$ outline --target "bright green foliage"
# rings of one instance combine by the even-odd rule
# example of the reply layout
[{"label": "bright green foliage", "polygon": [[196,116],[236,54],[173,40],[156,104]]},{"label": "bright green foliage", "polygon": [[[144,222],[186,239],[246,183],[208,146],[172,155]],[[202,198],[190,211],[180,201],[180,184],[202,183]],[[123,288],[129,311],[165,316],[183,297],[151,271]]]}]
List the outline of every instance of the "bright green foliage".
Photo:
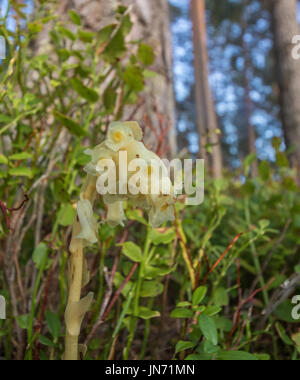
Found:
[{"label": "bright green foliage", "polygon": [[[204,205],[186,208],[178,201],[176,225],[153,231],[149,227],[143,214],[127,205],[126,215],[131,222],[124,228],[113,229],[103,223],[99,230],[99,246],[86,248],[86,260],[92,276],[86,279],[85,291],[94,290],[96,299],[82,329],[83,340],[89,335],[100,316],[105,320],[88,344],[86,359],[128,358],[167,359],[175,358],[202,360],[258,360],[298,358],[300,344],[296,324],[291,324],[291,301],[287,299],[263,321],[262,314],[285,281],[299,273],[300,194],[285,155],[280,149],[281,143],[274,140],[277,157],[277,163],[260,162],[258,179],[249,176],[253,156],[246,160],[243,168],[217,181],[207,179]],[[4,212],[0,213],[0,294],[7,298],[9,319],[0,322],[0,357],[34,359],[60,359],[63,353],[64,317],[67,293],[67,248],[75,215],[75,208],[82,179],[86,176],[81,169],[89,160],[84,147],[94,146],[103,140],[109,120],[122,119],[124,107],[137,101],[137,96],[147,83],[145,76],[152,77],[146,69],[153,61],[153,49],[143,44],[127,41],[132,24],[126,10],[121,6],[116,14],[116,22],[95,33],[84,30],[79,16],[71,11],[68,25],[47,11],[48,5],[41,1],[41,8],[36,10],[36,19],[25,26],[20,2],[10,2],[18,16],[17,28],[13,33],[4,27],[5,20],[1,20],[1,32],[7,37],[8,57],[0,66],[0,200],[10,208],[19,208],[25,192],[29,198],[21,210],[7,213],[14,231],[9,231]],[[195,274],[196,286],[192,289],[190,274],[183,256],[183,244],[187,249],[189,264]],[[97,199],[96,210],[99,220],[105,216],[105,206]],[[48,36],[49,42],[37,47],[41,30]],[[114,301],[114,294],[116,299],[110,310],[106,304]]]}]

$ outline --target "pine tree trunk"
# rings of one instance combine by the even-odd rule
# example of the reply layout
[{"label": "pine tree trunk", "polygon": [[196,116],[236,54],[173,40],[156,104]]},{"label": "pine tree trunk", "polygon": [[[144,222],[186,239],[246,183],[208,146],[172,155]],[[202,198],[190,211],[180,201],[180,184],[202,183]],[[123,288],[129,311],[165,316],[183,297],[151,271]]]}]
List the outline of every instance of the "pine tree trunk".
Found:
[{"label": "pine tree trunk", "polygon": [[[243,18],[242,23],[242,48],[244,61],[243,74],[244,90],[245,94],[244,99],[245,97],[245,108],[246,120],[248,131],[248,140],[249,154],[253,154],[257,156],[256,143],[256,131],[254,126],[251,120],[253,112],[253,105],[252,100],[250,96],[250,82],[249,78],[250,58],[250,53],[247,46],[245,42],[245,37],[247,26],[247,20]],[[257,157],[253,162],[252,167],[252,177],[257,177],[259,173],[258,165],[258,161]]]},{"label": "pine tree trunk", "polygon": [[292,42],[293,37],[300,34],[299,26],[297,20],[297,0],[273,0],[271,9],[273,25],[276,59],[278,74],[278,81],[280,89],[280,97],[281,115],[287,148],[294,148],[293,152],[291,156],[292,164],[299,169],[300,165],[300,151],[299,147],[300,137],[300,60],[294,59],[292,55],[292,50],[294,46]]},{"label": "pine tree trunk", "polygon": [[219,136],[217,132],[218,128],[218,125],[214,102],[208,78],[209,74],[209,61],[207,47],[205,8],[205,4],[204,0],[191,0],[191,17],[193,22],[195,62],[196,90],[196,98],[198,118],[198,124],[201,150],[202,156],[206,159],[205,147],[208,141],[212,146],[212,160],[211,167],[215,178],[220,178],[222,175],[222,153]]},{"label": "pine tree trunk", "polygon": [[[172,58],[172,50],[171,35],[168,0],[157,0],[153,1],[145,0],[123,0],[122,5],[132,6],[131,13],[134,26],[131,35],[131,40],[142,40],[143,42],[152,46],[156,54],[156,60],[151,70],[160,74],[155,77],[147,80],[147,84],[146,89],[142,96],[144,103],[135,115],[135,119],[143,124],[144,116],[148,116],[153,127],[158,129],[161,119],[157,112],[165,116],[168,121],[169,127],[169,132],[168,141],[172,157],[176,155],[177,149],[175,119],[175,103],[173,81]],[[92,30],[97,30],[109,23],[114,19],[114,11],[121,2],[114,0],[61,0],[60,10],[63,14],[72,9],[81,15],[85,27]],[[155,141],[149,132],[146,131],[147,141],[147,145],[155,145]],[[126,109],[124,117],[125,119],[132,114],[132,109]]]}]

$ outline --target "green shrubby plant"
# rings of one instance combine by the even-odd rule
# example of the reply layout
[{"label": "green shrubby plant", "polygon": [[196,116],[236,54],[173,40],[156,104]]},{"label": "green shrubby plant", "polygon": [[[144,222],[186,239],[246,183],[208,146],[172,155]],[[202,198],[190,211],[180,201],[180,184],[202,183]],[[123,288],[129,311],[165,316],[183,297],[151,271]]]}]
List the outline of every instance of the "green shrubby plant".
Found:
[{"label": "green shrubby plant", "polygon": [[[275,139],[276,162],[260,161],[258,178],[251,176],[252,156],[247,157],[242,168],[233,173],[225,173],[224,179],[213,181],[207,175],[204,203],[198,207],[185,207],[181,200],[177,201],[175,221],[157,229],[152,228],[144,211],[132,207],[132,199],[127,202],[124,212],[128,220],[123,227],[103,223],[99,229],[92,229],[96,236],[95,244],[86,248],[86,259],[81,267],[83,277],[76,290],[78,302],[83,284],[84,305],[76,311],[90,308],[81,326],[80,357],[87,359],[220,359],[298,359],[299,335],[291,313],[291,295],[297,294],[297,277],[299,273],[299,190],[279,140]],[[124,107],[135,103],[149,76],[148,68],[154,60],[153,49],[138,41],[129,41],[128,37],[132,24],[126,7],[117,8],[115,22],[96,33],[85,30],[78,15],[72,11],[67,21],[60,20],[49,3],[41,2],[32,21],[25,23],[26,16],[21,2],[10,1],[17,26],[12,31],[6,27],[7,19],[1,19],[0,33],[6,37],[8,56],[0,65],[0,282],[0,294],[6,298],[8,319],[0,322],[0,356],[9,359],[61,359],[65,350],[64,314],[68,298],[68,261],[73,222],[78,227],[75,207],[80,197],[80,188],[86,177],[84,170],[92,161],[86,150],[104,141],[108,125],[113,121],[122,119]],[[95,211],[104,223],[106,214],[104,202],[100,200]],[[78,321],[73,321],[74,309],[67,318],[78,337]],[[47,36],[45,46],[38,46],[41,33]],[[95,292],[95,301],[90,305],[90,291]]]}]

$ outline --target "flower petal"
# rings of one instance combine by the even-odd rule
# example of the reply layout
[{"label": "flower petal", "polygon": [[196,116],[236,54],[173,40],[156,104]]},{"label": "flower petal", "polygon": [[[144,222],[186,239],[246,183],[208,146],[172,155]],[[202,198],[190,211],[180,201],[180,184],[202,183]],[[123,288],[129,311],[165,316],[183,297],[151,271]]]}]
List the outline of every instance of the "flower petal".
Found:
[{"label": "flower petal", "polygon": [[107,147],[115,152],[117,152],[121,149],[127,146],[133,141],[134,141],[134,137],[133,133],[131,129],[120,122],[115,122],[110,124],[108,131],[107,140],[106,138],[105,144]]},{"label": "flower petal", "polygon": [[98,228],[96,220],[94,216],[93,211],[92,205],[90,201],[86,199],[82,199],[78,202],[77,209],[78,216],[80,223],[81,227],[81,231],[78,237],[84,240],[89,243],[93,244],[97,242],[98,241],[97,236]]},{"label": "flower petal", "polygon": [[113,228],[119,225],[124,226],[124,222],[126,218],[125,215],[123,207],[123,202],[116,202],[112,204],[109,204],[108,206],[107,223]]},{"label": "flower petal", "polygon": [[142,141],[143,137],[143,131],[138,122],[134,121],[130,121],[126,122],[123,122],[123,126],[124,125],[130,128],[133,133],[135,141]]}]

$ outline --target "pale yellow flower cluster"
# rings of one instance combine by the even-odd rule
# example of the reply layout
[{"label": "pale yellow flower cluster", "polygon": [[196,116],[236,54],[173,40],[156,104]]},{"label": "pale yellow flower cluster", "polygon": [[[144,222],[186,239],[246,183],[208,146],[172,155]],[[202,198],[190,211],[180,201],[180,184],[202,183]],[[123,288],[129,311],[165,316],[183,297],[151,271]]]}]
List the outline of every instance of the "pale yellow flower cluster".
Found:
[{"label": "pale yellow flower cluster", "polygon": [[[96,188],[98,193],[103,195],[104,201],[108,209],[106,222],[111,226],[124,225],[125,218],[124,207],[124,201],[132,201],[133,206],[148,211],[149,215],[149,223],[153,228],[157,228],[168,221],[174,221],[175,217],[174,212],[175,197],[173,194],[173,187],[166,168],[164,164],[158,156],[152,152],[148,150],[142,142],[143,134],[142,130],[137,122],[113,122],[109,127],[106,140],[92,150],[86,151],[91,157],[91,162],[85,167],[85,171],[91,176],[96,177]],[[81,199],[78,205],[78,217],[83,228],[80,237],[89,242],[93,243],[97,240],[96,235],[96,223],[93,212],[91,203],[87,200]],[[114,164],[116,170],[110,175],[116,191],[105,195],[103,191],[104,184],[101,176],[107,167],[109,167],[109,162]],[[128,167],[128,172],[124,174],[120,168],[120,154],[124,154],[125,151],[127,153]],[[148,181],[140,181],[146,184],[144,188],[132,185],[134,178],[137,174]],[[122,175],[126,174],[128,181],[125,190],[120,191],[120,171]],[[130,167],[132,160],[141,161],[140,165]],[[158,166],[164,170],[153,173],[153,162],[157,168]],[[154,179],[157,191],[153,193],[151,185]],[[165,188],[162,183],[169,185],[170,191],[165,193]]]}]

